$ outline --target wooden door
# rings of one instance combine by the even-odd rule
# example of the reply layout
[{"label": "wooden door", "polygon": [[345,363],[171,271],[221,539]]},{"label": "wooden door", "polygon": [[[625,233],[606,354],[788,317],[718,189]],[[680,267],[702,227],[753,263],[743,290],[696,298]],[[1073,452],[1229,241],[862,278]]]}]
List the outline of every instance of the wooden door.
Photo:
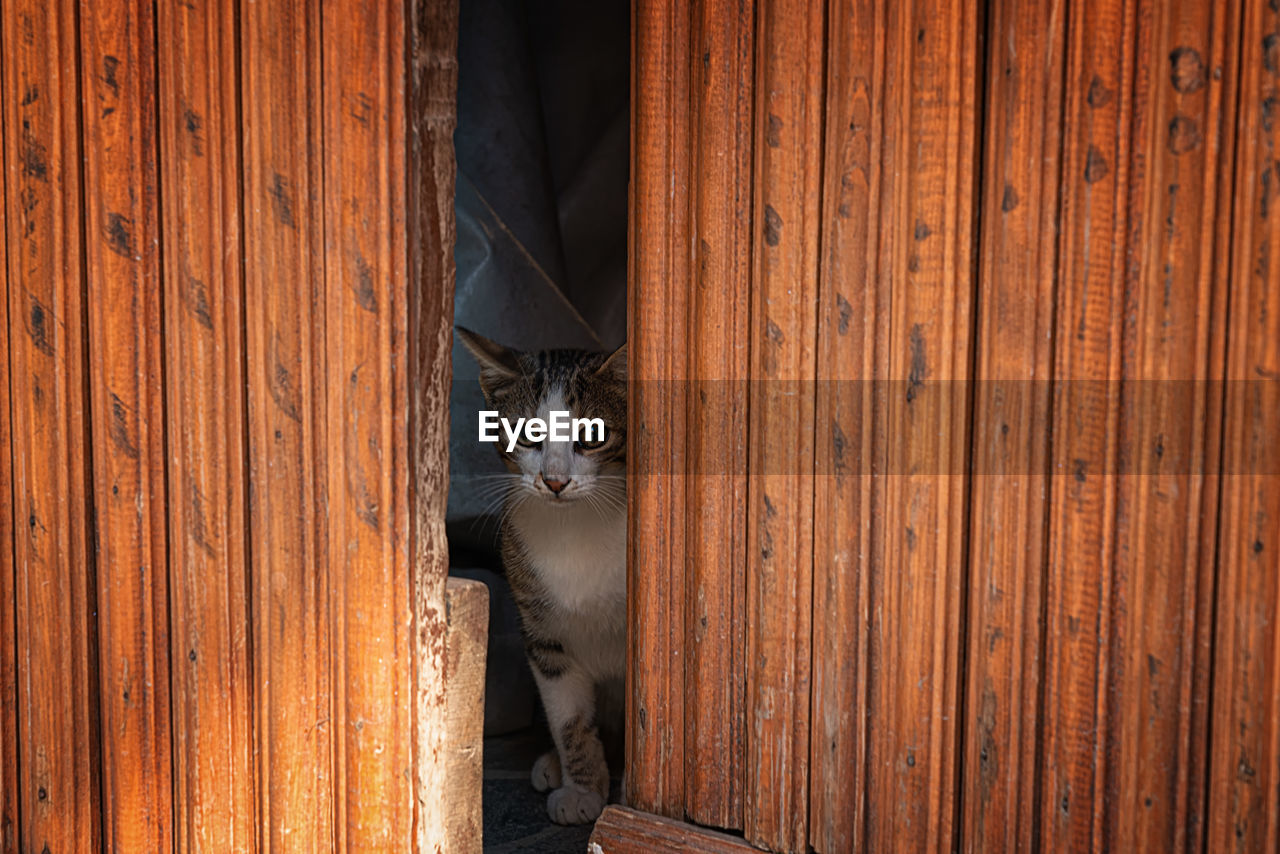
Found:
[{"label": "wooden door", "polygon": [[0,25],[4,288],[0,382],[0,459],[5,509],[0,515],[0,690],[0,843],[5,851],[436,851],[443,846],[445,591],[444,505],[451,306],[455,9],[451,3],[330,0],[102,2],[5,0]]},{"label": "wooden door", "polygon": [[1069,3],[842,0],[640,2],[634,14],[631,321],[632,459],[628,808],[608,807],[592,837],[601,850],[950,851],[1273,851],[1280,845],[1280,489],[1280,268],[1274,262],[1280,13],[1267,0],[1073,0]]}]

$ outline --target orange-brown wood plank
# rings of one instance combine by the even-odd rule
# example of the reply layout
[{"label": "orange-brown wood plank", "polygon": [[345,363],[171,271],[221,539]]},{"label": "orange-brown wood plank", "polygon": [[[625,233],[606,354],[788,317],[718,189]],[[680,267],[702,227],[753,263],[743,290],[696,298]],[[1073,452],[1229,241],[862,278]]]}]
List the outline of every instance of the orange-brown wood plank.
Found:
[{"label": "orange-brown wood plank", "polygon": [[407,87],[407,189],[408,271],[409,423],[412,509],[408,523],[411,540],[414,665],[412,732],[415,795],[414,850],[421,853],[441,851],[448,843],[446,800],[438,795],[448,763],[445,669],[447,543],[444,520],[448,489],[448,444],[453,304],[455,270],[453,249],[456,231],[453,202],[456,167],[453,140],[456,118],[458,3],[416,0],[409,4],[408,37],[411,41],[412,71]]},{"label": "orange-brown wood plank", "polygon": [[746,525],[745,521],[747,429],[746,393],[750,283],[753,53],[754,10],[751,4],[714,0],[696,7],[691,25],[693,56],[702,60],[692,62],[691,174],[691,279],[687,289],[690,385],[688,396],[684,622],[686,634],[685,693],[685,812],[691,820],[719,827],[741,828],[744,775]]},{"label": "orange-brown wood plank", "polygon": [[1229,288],[1226,264],[1215,264],[1214,245],[1229,216],[1230,140],[1234,117],[1233,73],[1237,48],[1227,38],[1240,12],[1238,3],[1205,1],[1157,4],[1139,11],[1138,54],[1132,105],[1133,163],[1128,185],[1130,260],[1125,271],[1122,383],[1109,397],[1120,399],[1114,563],[1110,612],[1101,616],[1112,621],[1106,680],[1108,712],[1101,738],[1108,757],[1102,837],[1095,842],[1105,851],[1198,851],[1202,841],[1207,692],[1204,678],[1209,664],[1216,497],[1204,471],[1216,468],[1221,397],[1222,362],[1224,309]]},{"label": "orange-brown wood plank", "polygon": [[1044,557],[1056,243],[1053,237],[1058,215],[1065,36],[1065,6],[1003,0],[989,6],[986,76],[987,98],[975,352],[967,638],[962,793],[961,849],[974,852],[1025,851],[1034,849],[1038,696],[1041,660]]},{"label": "orange-brown wood plank", "polygon": [[750,842],[777,850],[803,850],[807,841],[809,756],[810,639],[813,553],[814,388],[823,101],[824,9],[821,2],[779,2],[758,7],[756,47],[755,164],[750,338],[750,430],[746,581],[747,667],[745,834]]},{"label": "orange-brown wood plank", "polygon": [[4,479],[5,501],[12,500],[12,535],[13,575],[5,586],[6,602],[13,611],[6,628],[16,661],[13,717],[16,754],[6,761],[5,850],[97,851],[101,840],[94,566],[89,511],[87,414],[81,176],[76,11],[73,3],[14,2],[3,5],[3,38],[5,235],[7,270],[8,402],[12,446],[3,446],[12,477]]},{"label": "orange-brown wood plank", "polygon": [[248,262],[244,268],[250,469],[250,536],[254,714],[257,752],[259,845],[265,851],[329,851],[333,849],[335,813],[341,801],[332,771],[335,747],[346,742],[332,720],[328,513],[327,396],[321,160],[320,10],[314,3],[284,1],[243,5],[241,24],[244,246]]},{"label": "orange-brown wood plank", "polygon": [[323,15],[323,178],[325,339],[323,346],[328,464],[327,498],[333,700],[330,726],[334,735],[335,851],[388,850],[402,846],[412,831],[412,752],[409,554],[409,452],[408,290],[405,203],[406,115],[404,4],[340,0],[325,4]]},{"label": "orange-brown wood plank", "polygon": [[[0,513],[0,849],[7,854],[18,850],[19,835],[20,797],[19,785],[18,654],[16,628],[16,570],[14,560],[14,503],[10,417],[10,362],[8,297],[10,286],[8,263],[8,218],[5,193],[8,178],[3,166],[7,152],[4,145],[8,98],[4,87],[5,67],[0,63],[0,277],[4,285],[0,295],[0,497],[7,503]],[[3,46],[3,18],[0,18],[0,46]]]},{"label": "orange-brown wood plank", "polygon": [[1131,164],[1131,117],[1137,3],[1126,0],[1089,0],[1069,8],[1061,216],[1056,317],[1048,559],[1041,762],[1040,829],[1042,843],[1048,851],[1088,851],[1101,847],[1102,802],[1108,757],[1105,752],[1106,693],[1102,682],[1109,667],[1117,436],[1122,308],[1128,226],[1125,207]]},{"label": "orange-brown wood plank", "polygon": [[[8,219],[4,193],[8,177],[3,167],[6,151],[3,147],[7,101],[4,86],[4,68],[0,64],[0,281],[4,282],[0,294],[0,498],[7,503],[0,513],[0,851],[13,852],[17,850],[19,829],[19,799],[18,764],[19,742],[17,709],[18,703],[18,664],[13,527],[12,453],[10,421],[10,356],[8,318],[8,297],[10,285],[8,265]],[[0,46],[3,46],[3,20],[0,18]]]},{"label": "orange-brown wood plank", "polygon": [[694,851],[704,854],[750,854],[759,850],[739,837],[701,828],[691,824],[611,804],[604,811],[594,826],[590,841],[592,850],[603,854],[671,854]]},{"label": "orange-brown wood plank", "polygon": [[170,609],[173,670],[175,839],[179,850],[247,850],[256,842],[247,560],[242,248],[241,242],[236,3],[157,4],[160,163],[162,167],[166,409],[169,453]]},{"label": "orange-brown wood plank", "polygon": [[888,317],[884,359],[884,432],[876,436],[884,474],[873,510],[877,518],[869,569],[870,656],[867,830],[866,846],[871,850],[951,850],[959,788],[957,781],[962,635],[968,373],[970,368],[973,238],[976,194],[979,18],[966,3],[889,3],[886,17],[885,56],[877,282]]},{"label": "orange-brown wood plank", "polygon": [[647,812],[680,817],[684,811],[685,535],[685,382],[687,378],[687,304],[690,165],[688,159],[690,59],[688,13],[679,2],[635,3],[632,30],[632,175],[630,201],[628,332],[631,397],[629,404],[629,481],[628,624],[631,629],[627,700],[627,792],[630,805]]},{"label": "orange-brown wood plank", "polygon": [[85,250],[88,287],[89,374],[98,578],[99,656],[101,691],[103,845],[116,850],[162,852],[172,848],[170,680],[165,439],[156,121],[156,74],[154,6],[150,2],[82,3],[79,9],[84,142]]},{"label": "orange-brown wood plank", "polygon": [[1280,691],[1280,497],[1280,341],[1280,279],[1275,252],[1280,245],[1280,219],[1275,208],[1280,150],[1280,127],[1277,122],[1277,75],[1280,71],[1280,12],[1266,0],[1245,0],[1242,19],[1235,175],[1232,196],[1234,213],[1229,252],[1231,275],[1228,315],[1217,601],[1206,847],[1209,851],[1273,851],[1280,847]]},{"label": "orange-brown wood plank", "polygon": [[[3,276],[4,288],[0,298],[0,387],[0,491],[8,506],[0,513],[0,849],[7,854],[18,851],[20,810],[19,771],[18,670],[13,522],[13,505],[11,454],[8,304],[7,235],[7,216],[4,203],[0,202],[0,272]],[[6,98],[0,83],[0,115],[4,114]],[[5,177],[0,169],[0,200],[3,196]]]},{"label": "orange-brown wood plank", "polygon": [[867,713],[870,575],[875,498],[882,483],[872,473],[883,470],[883,449],[873,458],[873,440],[884,435],[883,406],[877,407],[876,382],[883,382],[888,338],[888,292],[878,284],[883,112],[886,3],[863,2],[828,4],[826,101],[815,427],[813,634],[810,843],[817,852],[853,851],[863,846],[867,797]]}]

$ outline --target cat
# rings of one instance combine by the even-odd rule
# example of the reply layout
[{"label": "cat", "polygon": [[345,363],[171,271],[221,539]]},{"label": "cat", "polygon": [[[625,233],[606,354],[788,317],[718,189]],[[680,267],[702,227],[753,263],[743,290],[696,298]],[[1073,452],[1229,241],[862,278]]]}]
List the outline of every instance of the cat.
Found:
[{"label": "cat", "polygon": [[604,420],[604,436],[581,433],[577,442],[519,440],[509,452],[505,441],[495,445],[510,474],[498,476],[502,495],[501,552],[511,590],[519,611],[526,653],[540,694],[556,748],[537,759],[530,776],[537,791],[548,791],[547,808],[550,819],[563,825],[595,821],[608,798],[609,773],[599,732],[600,692],[605,684],[621,685],[625,669],[626,631],[626,431],[627,369],[626,344],[610,355],[571,349],[521,353],[459,327],[458,336],[480,365],[480,383],[487,404],[513,423],[519,418],[548,418],[551,411],[569,411],[571,416]]}]

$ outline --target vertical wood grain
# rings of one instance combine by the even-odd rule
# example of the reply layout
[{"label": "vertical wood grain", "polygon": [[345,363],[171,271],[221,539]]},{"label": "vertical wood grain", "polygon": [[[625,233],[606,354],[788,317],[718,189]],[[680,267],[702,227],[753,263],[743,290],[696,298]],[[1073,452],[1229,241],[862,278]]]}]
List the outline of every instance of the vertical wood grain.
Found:
[{"label": "vertical wood grain", "polygon": [[1280,611],[1280,455],[1274,439],[1280,432],[1280,279],[1272,256],[1280,243],[1280,219],[1274,210],[1280,135],[1276,120],[1280,63],[1280,13],[1269,1],[1245,0],[1242,19],[1232,233],[1229,247],[1232,285],[1229,297],[1218,563],[1218,581],[1206,846],[1209,851],[1265,851],[1280,847],[1280,806],[1275,795],[1280,784],[1280,628],[1275,617]]},{"label": "vertical wood grain", "polygon": [[326,339],[321,124],[322,96],[319,7],[299,0],[244,5],[241,18],[243,174],[245,249],[245,303],[250,475],[250,550],[252,563],[253,687],[257,757],[259,844],[264,851],[329,851],[334,847],[337,804],[342,804],[333,773],[335,752],[346,744],[332,717],[330,670],[333,652],[330,624],[329,493],[327,434],[329,378],[325,372]]},{"label": "vertical wood grain", "polygon": [[163,364],[156,125],[155,26],[151,2],[104,4],[84,2],[80,6],[81,90],[84,101],[85,253],[87,271],[92,441],[98,560],[99,653],[103,744],[102,799],[104,844],[117,850],[164,851],[172,847],[170,680]]},{"label": "vertical wood grain", "polygon": [[685,382],[687,378],[687,309],[689,210],[689,19],[682,3],[635,3],[632,30],[632,135],[633,169],[629,200],[630,254],[628,324],[630,389],[628,421],[628,526],[628,625],[634,628],[629,640],[627,707],[627,797],[640,810],[678,817],[684,813],[685,664],[684,597],[685,541]]},{"label": "vertical wood grain", "polygon": [[744,775],[746,522],[740,510],[746,500],[747,405],[746,394],[750,286],[753,53],[754,11],[751,3],[715,0],[693,9],[691,46],[697,61],[691,62],[691,146],[690,281],[687,289],[690,387],[687,398],[687,453],[684,621],[687,653],[684,683],[686,718],[684,765],[686,814],[695,821],[719,827],[741,828]]},{"label": "vertical wood grain", "polygon": [[160,159],[163,185],[165,350],[167,403],[170,557],[174,730],[174,805],[176,844],[180,850],[245,850],[255,841],[252,706],[250,675],[244,419],[242,266],[236,4],[162,4],[157,5]]},{"label": "vertical wood grain", "polygon": [[1225,304],[1230,287],[1224,264],[1215,264],[1214,245],[1230,207],[1219,183],[1220,171],[1229,177],[1232,112],[1223,113],[1224,90],[1230,93],[1236,47],[1228,41],[1228,26],[1240,13],[1236,3],[1186,2],[1141,9],[1132,107],[1133,167],[1128,180],[1129,237],[1123,304],[1122,385],[1109,396],[1119,397],[1115,548],[1110,619],[1112,627],[1105,684],[1108,707],[1104,741],[1108,758],[1103,821],[1102,848],[1113,850],[1198,850],[1202,836],[1203,786],[1194,777],[1204,772],[1206,691],[1202,674],[1207,671],[1215,528],[1201,523],[1216,514],[1216,496],[1204,473],[1217,467],[1221,388],[1214,380],[1221,376]]},{"label": "vertical wood grain", "polygon": [[408,521],[413,572],[412,589],[414,803],[413,846],[417,853],[448,851],[448,815],[437,790],[446,783],[447,754],[446,627],[445,586],[448,567],[448,548],[444,525],[449,475],[448,443],[453,304],[455,273],[453,246],[455,241],[454,192],[456,165],[453,143],[456,115],[458,5],[455,1],[419,0],[411,4],[407,35],[412,51],[407,92],[407,221],[410,285],[408,291],[409,409],[411,517]]},{"label": "vertical wood grain", "polygon": [[1055,349],[1048,554],[1043,735],[1040,760],[1043,773],[1040,813],[1042,843],[1048,851],[1096,850],[1101,844],[1102,797],[1109,756],[1104,752],[1107,696],[1102,684],[1110,663],[1117,431],[1122,309],[1128,228],[1125,206],[1131,162],[1132,101],[1137,3],[1126,0],[1087,0],[1069,9],[1058,295],[1054,329]]},{"label": "vertical wood grain", "polygon": [[332,701],[331,724],[334,735],[335,851],[383,850],[400,845],[412,823],[411,668],[409,577],[409,452],[408,289],[405,214],[405,49],[403,3],[338,2],[325,3],[323,15],[323,163],[324,279],[327,489]]},{"label": "vertical wood grain", "polygon": [[867,830],[868,848],[950,851],[958,799],[957,763],[963,593],[968,374],[970,370],[974,208],[978,106],[978,18],[965,3],[890,4],[886,20],[885,117],[877,269],[888,318],[884,358],[886,427],[881,442],[885,475],[875,511],[879,516],[870,569],[871,618]]},{"label": "vertical wood grain", "polygon": [[[440,756],[415,755],[415,739],[442,721],[445,442],[451,288],[455,6],[382,4],[33,4],[19,0],[0,12],[3,149],[0,263],[4,270],[0,443],[7,508],[0,531],[0,632],[10,639],[0,660],[1,842],[6,850],[377,850],[439,837],[442,817],[423,805],[443,782]],[[441,703],[414,716],[428,682]],[[428,169],[406,160],[425,152]]]},{"label": "vertical wood grain", "polygon": [[780,2],[759,7],[757,40],[754,191],[750,347],[750,473],[747,507],[747,701],[745,834],[751,843],[777,849],[802,850],[806,843],[808,813],[810,644],[813,550],[814,383],[823,105],[824,11],[822,2]]},{"label": "vertical wood grain", "polygon": [[6,766],[6,806],[14,823],[5,826],[5,849],[96,851],[101,841],[96,629],[93,618],[96,596],[87,479],[89,458],[87,424],[81,169],[76,12],[73,3],[17,3],[3,5],[4,158],[8,339],[8,410],[12,447],[3,451],[13,468],[3,487],[12,499],[12,553],[15,576],[6,591],[14,611],[15,689],[13,713],[17,752]]},{"label": "vertical wood grain", "polygon": [[442,850],[459,854],[477,854],[483,850],[483,814],[481,793],[483,789],[483,733],[485,694],[486,651],[489,621],[489,587],[481,581],[450,576],[446,581],[446,607],[447,619],[446,664],[443,680],[446,687],[447,770],[437,794],[445,802],[446,842]]},{"label": "vertical wood grain", "polygon": [[[994,2],[983,17],[963,5],[832,3],[818,16],[827,114],[800,132],[822,134],[820,195],[801,157],[772,177],[767,166],[795,128],[777,109],[757,108],[752,253],[785,243],[792,220],[768,195],[783,185],[822,210],[817,290],[802,271],[775,290],[759,266],[752,278],[751,380],[772,376],[789,326],[759,317],[816,304],[818,402],[811,417],[798,397],[787,412],[790,446],[769,453],[765,385],[753,390],[749,429],[748,726],[760,712],[770,735],[748,745],[742,824],[750,840],[781,850],[915,849],[1198,850],[1208,821],[1208,850],[1270,850],[1280,829],[1274,802],[1276,676],[1274,539],[1275,405],[1275,281],[1269,263],[1277,23],[1269,3],[1238,4],[1088,0],[1054,6]],[[637,70],[649,55],[667,76],[637,74],[636,186],[634,268],[668,271],[692,258],[690,293],[671,292],[670,277],[633,278],[633,312],[687,311],[689,337],[669,328],[659,352],[637,348],[643,366],[705,365],[710,306],[698,283],[735,281],[718,256],[734,219],[720,184],[741,152],[727,126],[733,111],[696,88],[713,75],[733,16],[707,6],[687,21],[667,8],[638,10]],[[652,698],[683,677],[684,739],[645,743],[628,781],[644,792],[671,790],[681,760],[687,815],[721,802],[732,780],[694,757],[714,737],[732,745],[733,727],[721,721],[727,679],[707,687],[708,663],[704,564],[685,563],[685,649],[657,600],[632,605],[641,630],[632,666]],[[808,631],[756,566],[763,522],[779,510],[767,488],[780,469],[760,460],[804,455],[803,419],[813,417],[814,503],[782,524],[790,585],[805,584],[806,560],[787,551],[813,526],[812,706],[799,714],[757,691],[791,664]],[[814,19],[777,2],[755,6],[758,105],[825,97],[803,80],[812,63],[796,53],[781,73],[768,64],[780,18],[793,45],[804,42]],[[698,472],[704,409],[693,403],[680,413],[641,403],[644,430],[689,440],[685,472]],[[634,554],[670,554],[671,500],[634,503]],[[730,553],[732,541],[703,545],[718,498],[696,482],[685,491],[689,553]],[[811,824],[805,834],[769,826],[789,797]],[[789,765],[796,729],[811,727],[808,779]],[[718,199],[725,229],[699,231],[707,198]],[[694,195],[691,221],[680,221],[687,166]],[[691,125],[683,116],[683,61],[690,71]],[[977,157],[983,157],[980,209],[973,206]],[[667,103],[656,121],[639,104]],[[708,171],[707,143],[725,154]],[[1217,381],[1226,373],[1225,423]],[[974,375],[972,416],[963,383]]]},{"label": "vertical wood grain", "polygon": [[989,6],[981,241],[975,346],[970,535],[961,848],[973,852],[1034,850],[1036,839],[1037,750],[1040,682],[1048,444],[1057,245],[1053,236],[1058,218],[1066,10],[1062,4],[1033,4],[1009,1]]},{"label": "vertical wood grain", "polygon": [[[0,275],[4,286],[0,296],[0,495],[7,504],[0,511],[0,849],[7,854],[17,850],[20,812],[18,757],[19,752],[18,685],[19,652],[17,647],[14,545],[14,505],[10,411],[10,361],[8,297],[11,283],[8,261],[8,218],[5,189],[7,185],[5,134],[8,98],[4,86],[6,77],[4,65],[0,62]],[[0,16],[0,47],[3,46],[4,21]]]},{"label": "vertical wood grain", "polygon": [[828,4],[826,103],[816,377],[813,608],[813,663],[810,822],[810,844],[820,852],[856,850],[863,846],[867,797],[867,718],[870,562],[874,547],[873,515],[883,475],[884,408],[876,384],[886,379],[883,367],[888,339],[888,292],[879,286],[877,248],[879,244],[883,149],[886,3],[871,1]]}]

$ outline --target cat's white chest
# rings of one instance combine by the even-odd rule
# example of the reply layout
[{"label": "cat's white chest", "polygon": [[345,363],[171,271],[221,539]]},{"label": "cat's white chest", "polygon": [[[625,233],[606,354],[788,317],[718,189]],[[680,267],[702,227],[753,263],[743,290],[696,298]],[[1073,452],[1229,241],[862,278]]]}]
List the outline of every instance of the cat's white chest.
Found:
[{"label": "cat's white chest", "polygon": [[617,511],[602,515],[588,505],[565,507],[543,506],[539,504],[526,508],[513,520],[518,527],[527,558],[555,603],[566,611],[599,615],[600,610],[625,607],[626,575],[626,511]]}]

